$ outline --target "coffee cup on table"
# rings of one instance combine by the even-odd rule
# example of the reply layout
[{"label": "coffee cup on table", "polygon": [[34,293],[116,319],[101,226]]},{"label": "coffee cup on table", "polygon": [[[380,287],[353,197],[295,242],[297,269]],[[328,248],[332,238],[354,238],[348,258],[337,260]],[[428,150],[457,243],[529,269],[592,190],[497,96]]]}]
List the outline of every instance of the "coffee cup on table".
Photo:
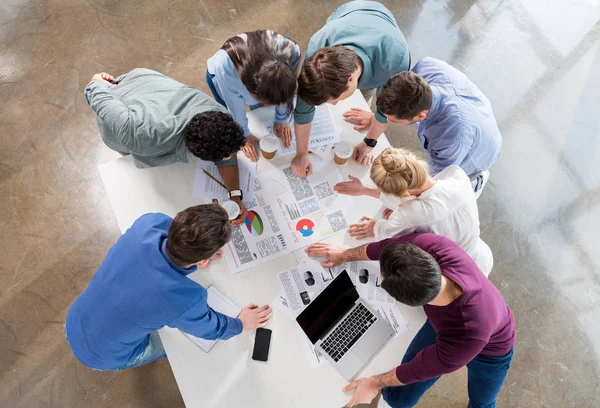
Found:
[{"label": "coffee cup on table", "polygon": [[241,210],[239,204],[234,201],[230,200],[227,200],[222,203],[222,206],[226,211],[228,215],[229,221],[234,220],[239,217]]},{"label": "coffee cup on table", "polygon": [[334,152],[334,160],[337,165],[344,165],[351,156],[353,152],[353,148],[352,144],[346,141],[341,141],[335,145]]},{"label": "coffee cup on table", "polygon": [[268,135],[270,136],[265,136],[261,138],[259,144],[262,154],[265,159],[270,160],[274,158],[278,149],[279,145],[279,141],[277,137]]}]

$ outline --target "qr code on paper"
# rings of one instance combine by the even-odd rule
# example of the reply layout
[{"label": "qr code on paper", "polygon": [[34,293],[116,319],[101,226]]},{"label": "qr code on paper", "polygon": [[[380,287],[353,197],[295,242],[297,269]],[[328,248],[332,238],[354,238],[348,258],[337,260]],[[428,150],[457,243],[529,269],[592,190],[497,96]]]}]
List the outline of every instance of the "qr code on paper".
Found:
[{"label": "qr code on paper", "polygon": [[305,216],[318,210],[319,210],[319,206],[317,200],[313,196],[313,198],[300,202],[297,205],[299,209],[303,216]]},{"label": "qr code on paper", "polygon": [[296,201],[300,201],[306,198],[310,197],[314,195],[313,191],[307,179],[298,177],[292,172],[291,167],[289,167],[284,169],[284,173],[290,185],[293,194]]},{"label": "qr code on paper", "polygon": [[332,190],[330,185],[328,182],[324,182],[314,187],[315,193],[318,198],[321,199],[334,195],[334,191]]},{"label": "qr code on paper", "polygon": [[342,230],[348,227],[347,221],[346,220],[341,209],[337,211],[326,215],[328,221],[334,233]]},{"label": "qr code on paper", "polygon": [[232,240],[234,248],[237,254],[241,264],[252,262],[253,258],[246,241],[244,237],[240,227],[238,226],[232,228]]}]

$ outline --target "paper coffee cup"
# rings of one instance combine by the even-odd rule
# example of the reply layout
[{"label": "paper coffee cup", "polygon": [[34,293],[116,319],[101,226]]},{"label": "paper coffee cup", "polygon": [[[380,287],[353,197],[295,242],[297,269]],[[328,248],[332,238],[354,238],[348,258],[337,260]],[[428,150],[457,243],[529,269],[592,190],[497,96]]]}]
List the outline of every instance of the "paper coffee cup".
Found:
[{"label": "paper coffee cup", "polygon": [[227,200],[222,203],[222,207],[226,210],[230,221],[236,219],[240,214],[240,210],[241,212],[240,206],[236,202],[231,200]]},{"label": "paper coffee cup", "polygon": [[279,140],[274,136],[265,136],[260,140],[259,144],[262,154],[265,159],[270,160],[274,158],[278,149],[279,145]]},{"label": "paper coffee cup", "polygon": [[346,141],[342,141],[335,145],[334,152],[334,160],[337,165],[344,165],[351,156],[353,152],[353,148],[352,144]]}]

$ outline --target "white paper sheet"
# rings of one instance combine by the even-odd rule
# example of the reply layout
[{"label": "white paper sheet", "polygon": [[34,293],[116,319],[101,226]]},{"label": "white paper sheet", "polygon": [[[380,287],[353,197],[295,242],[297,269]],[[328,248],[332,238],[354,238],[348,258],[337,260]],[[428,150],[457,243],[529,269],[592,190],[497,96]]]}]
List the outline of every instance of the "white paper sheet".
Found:
[{"label": "white paper sheet", "polygon": [[332,187],[343,179],[335,163],[322,163],[313,167],[313,174],[305,179],[295,176],[288,165],[258,174],[255,184],[254,199],[246,205],[249,211],[244,224],[233,228],[233,238],[224,248],[224,255],[230,270],[235,273],[245,270],[335,234],[345,232],[348,226],[346,209],[351,208],[352,198],[335,194]]},{"label": "white paper sheet", "polygon": [[[316,107],[315,116],[312,123],[308,146],[310,151],[316,153],[317,148],[326,145],[331,146],[339,141],[343,128],[334,123],[330,104],[324,104]],[[281,142],[277,154],[282,155],[296,153],[296,140],[293,123],[291,123],[292,129],[292,142],[290,146],[285,148]],[[260,129],[264,136],[274,134],[273,129],[274,121],[270,120],[262,122],[263,129]]]},{"label": "white paper sheet", "polygon": [[382,305],[384,306],[371,305],[375,311],[391,325],[395,333],[394,337],[404,334],[408,333],[409,327],[408,322],[400,312],[398,309],[396,304],[391,305]]},{"label": "white paper sheet", "polygon": [[295,318],[317,295],[321,293],[326,286],[339,274],[340,270],[335,275],[334,270],[322,267],[319,262],[306,256],[297,266],[288,270],[279,273],[278,278],[282,287],[283,297],[287,302],[287,306],[291,311]]},{"label": "white paper sheet", "polygon": [[[198,159],[196,165],[194,180],[192,188],[192,197],[216,200],[220,202],[224,200],[228,199],[228,191],[204,173],[206,171],[222,183],[224,182],[219,172],[218,168],[213,162],[209,162]],[[254,199],[254,187],[256,176],[257,164],[245,159],[239,158],[238,163],[240,184],[240,188],[243,192],[245,201]]]},{"label": "white paper sheet", "polygon": [[360,297],[367,301],[371,305],[391,305],[396,303],[396,300],[387,293],[384,289],[380,287],[381,282],[379,261],[352,261],[336,267],[336,276],[343,270],[347,270],[352,281],[356,287]]}]

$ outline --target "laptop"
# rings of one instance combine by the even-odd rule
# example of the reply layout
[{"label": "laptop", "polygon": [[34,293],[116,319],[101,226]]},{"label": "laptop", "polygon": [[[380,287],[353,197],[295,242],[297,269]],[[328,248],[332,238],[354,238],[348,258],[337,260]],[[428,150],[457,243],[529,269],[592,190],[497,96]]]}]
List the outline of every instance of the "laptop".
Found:
[{"label": "laptop", "polygon": [[316,348],[346,380],[351,381],[393,336],[394,332],[390,324],[359,298],[359,295],[345,269],[300,313],[296,320],[311,342]]}]

